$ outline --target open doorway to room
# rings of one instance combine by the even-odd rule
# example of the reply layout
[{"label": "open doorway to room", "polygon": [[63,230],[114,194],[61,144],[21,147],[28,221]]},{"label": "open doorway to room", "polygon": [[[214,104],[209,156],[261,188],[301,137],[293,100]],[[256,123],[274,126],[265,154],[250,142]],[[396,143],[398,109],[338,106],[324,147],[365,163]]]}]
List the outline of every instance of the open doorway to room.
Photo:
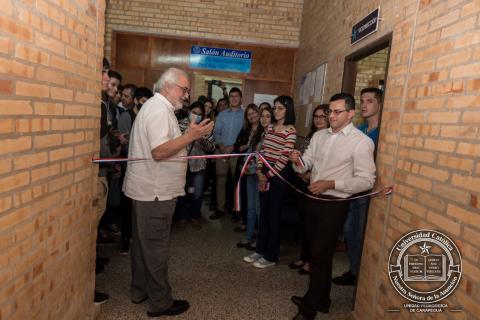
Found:
[{"label": "open doorway to room", "polygon": [[[356,115],[353,122],[357,127],[366,122],[361,113],[361,91],[365,88],[376,88],[381,90],[382,96],[381,102],[383,107],[383,99],[385,91],[389,60],[392,35],[389,34],[358,50],[345,58],[345,63],[342,87],[342,91],[352,94],[355,98],[356,104]],[[346,222],[345,233],[345,237],[347,244],[347,254],[349,258],[350,269],[353,269],[355,274],[355,285],[361,276],[360,267],[362,256],[364,235],[368,218],[368,212],[369,200],[363,201],[354,200],[351,205],[349,215]],[[379,130],[380,126],[382,109],[380,108],[378,115],[377,137],[379,137]],[[377,146],[379,140],[373,138],[369,130],[364,132],[372,138]],[[352,310],[355,306],[356,287],[355,287],[352,304]],[[348,243],[351,243],[356,240],[357,245],[352,244],[353,250],[349,247]]]},{"label": "open doorway to room", "polygon": [[209,98],[214,99],[217,101],[223,97],[223,92],[219,85],[216,85],[217,81],[222,81],[226,86],[228,92],[233,87],[237,87],[243,91],[243,83],[242,79],[229,78],[221,76],[210,75],[196,74],[196,73],[192,75],[194,84],[192,85],[194,91],[192,96],[197,97],[203,95]]}]

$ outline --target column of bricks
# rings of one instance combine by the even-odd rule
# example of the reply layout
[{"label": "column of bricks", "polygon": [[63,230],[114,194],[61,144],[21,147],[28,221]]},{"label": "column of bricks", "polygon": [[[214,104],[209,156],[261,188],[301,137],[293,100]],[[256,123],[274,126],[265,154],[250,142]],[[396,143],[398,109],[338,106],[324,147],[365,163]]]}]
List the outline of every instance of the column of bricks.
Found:
[{"label": "column of bricks", "polygon": [[[341,90],[344,57],[364,47],[383,36],[393,33],[377,158],[378,185],[394,184],[395,192],[388,198],[376,198],[371,202],[364,246],[359,281],[353,318],[360,319],[410,318],[410,314],[402,309],[400,313],[388,313],[384,310],[393,307],[401,308],[406,301],[395,292],[387,276],[387,260],[393,244],[407,231],[424,228],[440,230],[450,236],[460,249],[463,259],[463,272],[461,284],[446,301],[451,306],[464,308],[463,314],[441,314],[443,318],[455,317],[476,318],[480,311],[477,298],[480,294],[480,250],[478,242],[480,238],[480,211],[478,198],[480,190],[480,128],[480,66],[478,62],[480,57],[480,7],[477,0],[438,1],[428,0],[395,2],[387,1],[348,2],[340,8],[336,3],[321,3],[305,0],[295,79],[297,93],[302,75],[324,62],[328,63],[325,91],[326,97]],[[377,33],[351,47],[349,41],[350,28],[380,4],[382,18]],[[345,19],[334,19],[340,15]]]},{"label": "column of bricks", "polygon": [[101,61],[103,54],[104,16],[105,4],[104,0],[64,1],[46,0],[26,1],[2,0],[0,6],[0,303],[0,319],[84,319],[92,316],[93,307],[96,211],[92,204],[95,197],[97,169],[89,162],[98,149]]}]

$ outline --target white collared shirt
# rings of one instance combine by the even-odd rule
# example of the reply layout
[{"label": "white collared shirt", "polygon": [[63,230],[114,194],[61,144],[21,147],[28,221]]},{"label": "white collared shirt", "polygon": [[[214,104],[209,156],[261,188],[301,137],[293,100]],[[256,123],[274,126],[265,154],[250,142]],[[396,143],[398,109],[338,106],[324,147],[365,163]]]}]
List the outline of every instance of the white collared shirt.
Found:
[{"label": "white collared shirt", "polygon": [[331,128],[318,131],[312,136],[309,146],[302,157],[305,164],[304,168],[299,168],[294,163],[293,167],[296,172],[303,173],[311,169],[310,183],[320,180],[335,180],[335,189],[328,190],[322,194],[343,198],[347,198],[353,194],[368,190],[373,187],[375,180],[374,145],[371,139],[356,128],[351,123],[335,134]]},{"label": "white collared shirt", "polygon": [[[141,161],[134,161],[128,163],[123,186],[123,190],[126,195],[131,198],[140,201],[153,201],[157,199],[161,201],[169,200],[185,194],[184,190],[187,164],[187,160],[172,160],[168,161],[164,160],[157,161],[152,158],[151,150],[163,144],[180,136],[181,134],[177,120],[174,113],[175,108],[165,97],[157,93],[143,105],[136,117],[130,136],[129,150],[128,154],[129,158],[146,158],[149,160]],[[172,157],[173,158],[186,155],[186,149],[182,149],[181,151]]]}]

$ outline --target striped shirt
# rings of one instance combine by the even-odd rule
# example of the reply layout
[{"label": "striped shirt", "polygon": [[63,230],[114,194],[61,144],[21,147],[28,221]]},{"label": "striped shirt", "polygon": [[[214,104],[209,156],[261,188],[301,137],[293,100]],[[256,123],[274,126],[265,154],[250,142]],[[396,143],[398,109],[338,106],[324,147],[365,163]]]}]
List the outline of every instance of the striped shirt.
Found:
[{"label": "striped shirt", "polygon": [[[293,151],[296,140],[296,129],[292,126],[288,126],[283,130],[279,132],[274,131],[273,125],[270,125],[267,129],[260,152],[262,153],[264,157],[275,170],[279,173],[284,169],[288,162],[288,157],[291,151]],[[257,165],[257,171],[266,172],[265,176],[269,179],[273,177],[274,175],[272,171],[265,168],[262,162],[258,160]]]}]

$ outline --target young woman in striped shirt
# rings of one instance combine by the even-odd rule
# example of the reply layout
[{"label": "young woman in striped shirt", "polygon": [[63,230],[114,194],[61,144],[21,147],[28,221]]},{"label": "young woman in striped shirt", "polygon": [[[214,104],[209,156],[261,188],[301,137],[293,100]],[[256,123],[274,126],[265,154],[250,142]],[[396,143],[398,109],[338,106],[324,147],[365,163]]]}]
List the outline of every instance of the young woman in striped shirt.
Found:
[{"label": "young woman in striped shirt", "polygon": [[[244,257],[244,261],[252,263],[256,268],[267,268],[275,265],[278,260],[280,245],[280,224],[282,201],[286,194],[288,186],[267,167],[260,161],[258,161],[257,170],[257,175],[259,183],[261,214],[260,213],[259,230],[256,245],[256,252],[248,256]],[[273,111],[276,122],[268,127],[260,151],[273,169],[280,174],[283,178],[288,179],[291,168],[288,162],[288,155],[293,151],[296,140],[296,131],[294,127],[295,119],[294,104],[292,98],[288,96],[279,96],[274,101]]]}]

